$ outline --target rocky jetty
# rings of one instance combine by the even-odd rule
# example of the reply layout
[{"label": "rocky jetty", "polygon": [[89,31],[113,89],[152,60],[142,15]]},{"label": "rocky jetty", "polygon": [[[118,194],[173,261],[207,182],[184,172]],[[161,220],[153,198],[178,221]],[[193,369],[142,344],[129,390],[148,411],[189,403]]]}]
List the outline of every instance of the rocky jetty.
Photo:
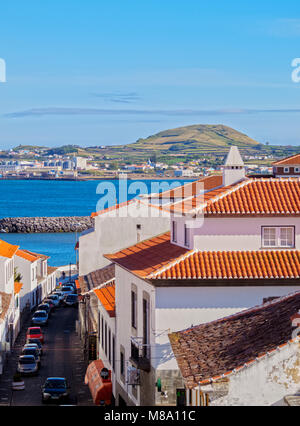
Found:
[{"label": "rocky jetty", "polygon": [[0,219],[0,232],[9,233],[54,233],[81,232],[90,228],[93,227],[93,219],[88,216],[80,216],[76,217],[24,217],[6,218]]}]

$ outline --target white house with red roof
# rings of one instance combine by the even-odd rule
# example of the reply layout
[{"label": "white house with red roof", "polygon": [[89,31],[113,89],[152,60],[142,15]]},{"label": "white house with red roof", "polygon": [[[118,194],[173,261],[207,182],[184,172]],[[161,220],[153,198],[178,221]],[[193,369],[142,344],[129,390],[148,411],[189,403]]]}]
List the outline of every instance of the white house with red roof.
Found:
[{"label": "white house with red roof", "polygon": [[115,334],[116,338],[115,347],[116,354],[115,393],[117,404],[124,401],[130,405],[181,405],[185,384],[170,343],[168,335],[173,332],[217,320],[261,304],[266,300],[287,295],[300,289],[300,180],[295,178],[281,179],[256,179],[246,178],[237,150],[232,148],[227,158],[223,176],[223,185],[162,207],[167,209],[171,215],[170,222],[171,231],[143,241],[105,256],[108,261],[115,263],[115,312],[117,317]]},{"label": "white house with red roof", "polygon": [[273,175],[276,177],[300,177],[300,154],[297,154],[290,157],[282,159],[273,163]]},{"label": "white house with red roof", "polygon": [[28,305],[31,309],[38,305],[56,286],[56,268],[48,267],[48,261],[49,257],[42,254],[35,253],[24,249],[18,249],[15,258],[15,265],[17,269],[17,272],[21,274],[23,286],[21,293],[20,307],[21,311]]},{"label": "white house with red roof", "polygon": [[14,270],[16,253],[19,247],[8,243],[0,239],[0,375],[4,367],[7,354],[10,350],[11,346],[14,342],[19,330],[20,307],[19,306],[19,293],[21,284],[14,283]]}]

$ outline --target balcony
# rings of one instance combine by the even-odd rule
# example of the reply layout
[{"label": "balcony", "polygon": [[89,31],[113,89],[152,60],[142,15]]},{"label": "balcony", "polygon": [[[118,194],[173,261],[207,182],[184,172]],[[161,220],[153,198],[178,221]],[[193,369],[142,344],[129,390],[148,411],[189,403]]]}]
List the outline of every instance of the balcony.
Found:
[{"label": "balcony", "polygon": [[139,338],[133,337],[131,339],[131,354],[130,361],[137,369],[142,370],[148,372],[150,372],[151,368],[151,354],[150,345],[148,344],[143,344],[143,338]]}]

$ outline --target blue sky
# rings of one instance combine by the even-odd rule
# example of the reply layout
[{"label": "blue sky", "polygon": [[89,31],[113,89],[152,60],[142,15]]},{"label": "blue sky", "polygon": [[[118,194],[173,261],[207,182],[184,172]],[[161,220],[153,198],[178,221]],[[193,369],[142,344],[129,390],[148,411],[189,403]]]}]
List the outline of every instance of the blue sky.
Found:
[{"label": "blue sky", "polygon": [[212,2],[200,0],[108,0],[54,0],[47,2],[36,0],[12,0],[1,4],[0,23],[0,57],[6,61],[7,83],[0,83],[0,148],[7,148],[22,144],[56,146],[64,144],[77,144],[86,146],[129,143],[162,130],[192,124],[224,124],[235,128],[262,142],[300,145],[300,83],[294,83],[291,78],[293,59],[300,57],[300,1],[288,0],[284,2],[220,0]]}]

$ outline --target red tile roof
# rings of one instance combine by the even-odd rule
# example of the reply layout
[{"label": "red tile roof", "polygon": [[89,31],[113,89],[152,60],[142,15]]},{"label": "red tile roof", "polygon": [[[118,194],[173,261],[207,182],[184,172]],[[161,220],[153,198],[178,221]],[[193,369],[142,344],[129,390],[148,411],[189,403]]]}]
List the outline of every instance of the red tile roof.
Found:
[{"label": "red tile roof", "polygon": [[102,305],[108,313],[110,317],[115,317],[115,282],[112,283],[104,286],[99,289],[95,289],[94,292],[100,301]]},{"label": "red tile roof", "polygon": [[115,264],[110,264],[106,266],[83,276],[79,276],[78,281],[78,288],[80,288],[81,293],[89,292],[91,290],[107,283],[111,281],[115,278]]},{"label": "red tile roof", "polygon": [[280,166],[278,165],[286,166],[284,165],[288,166],[291,165],[300,166],[300,154],[296,154],[296,155],[291,156],[277,161],[272,164],[275,166]]},{"label": "red tile roof", "polygon": [[158,269],[168,264],[182,255],[188,252],[188,250],[170,243],[170,234],[169,232],[144,241],[114,254],[107,254],[105,257],[123,267],[134,274],[144,278],[154,272]]},{"label": "red tile roof", "polygon": [[264,251],[238,251],[204,252],[198,251],[190,252],[181,258],[150,275],[146,278],[157,279],[179,279],[188,280],[219,279],[223,280],[242,279],[296,279],[300,277],[300,251],[293,250],[271,251]]},{"label": "red tile roof", "polygon": [[8,258],[12,258],[16,253],[19,247],[8,243],[2,240],[0,240],[0,256]]},{"label": "red tile roof", "polygon": [[247,251],[207,251],[189,250],[170,243],[170,234],[166,233],[142,242],[113,254],[105,255],[105,257],[136,275],[142,278],[154,281],[159,280],[231,280],[242,279],[246,280],[289,279],[298,279],[300,275],[300,250],[269,250]]},{"label": "red tile roof", "polygon": [[291,316],[298,312],[300,308],[300,291],[274,301],[236,314],[229,317],[193,327],[187,330],[171,333],[169,337],[173,351],[187,388],[192,388],[200,384],[206,384],[224,377],[228,377],[232,372],[237,372],[250,365],[255,365],[256,360],[265,357],[269,353],[280,350],[290,343],[298,344],[299,338],[292,340],[292,325]]},{"label": "red tile roof", "polygon": [[17,256],[22,258],[33,263],[34,262],[38,260],[38,257],[35,255],[31,253],[21,249],[19,249],[16,253]]},{"label": "red tile roof", "polygon": [[19,282],[14,282],[14,293],[15,295],[19,293],[21,290],[23,286],[23,284]]},{"label": "red tile roof", "polygon": [[[165,191],[159,194],[158,193],[158,197],[162,199],[184,198],[198,195],[199,191],[208,191],[213,189],[222,185],[223,179],[222,175],[210,175],[212,176],[207,176],[200,179],[196,181],[190,182],[173,189]],[[151,195],[154,198],[152,193],[147,196],[151,199]]]}]

